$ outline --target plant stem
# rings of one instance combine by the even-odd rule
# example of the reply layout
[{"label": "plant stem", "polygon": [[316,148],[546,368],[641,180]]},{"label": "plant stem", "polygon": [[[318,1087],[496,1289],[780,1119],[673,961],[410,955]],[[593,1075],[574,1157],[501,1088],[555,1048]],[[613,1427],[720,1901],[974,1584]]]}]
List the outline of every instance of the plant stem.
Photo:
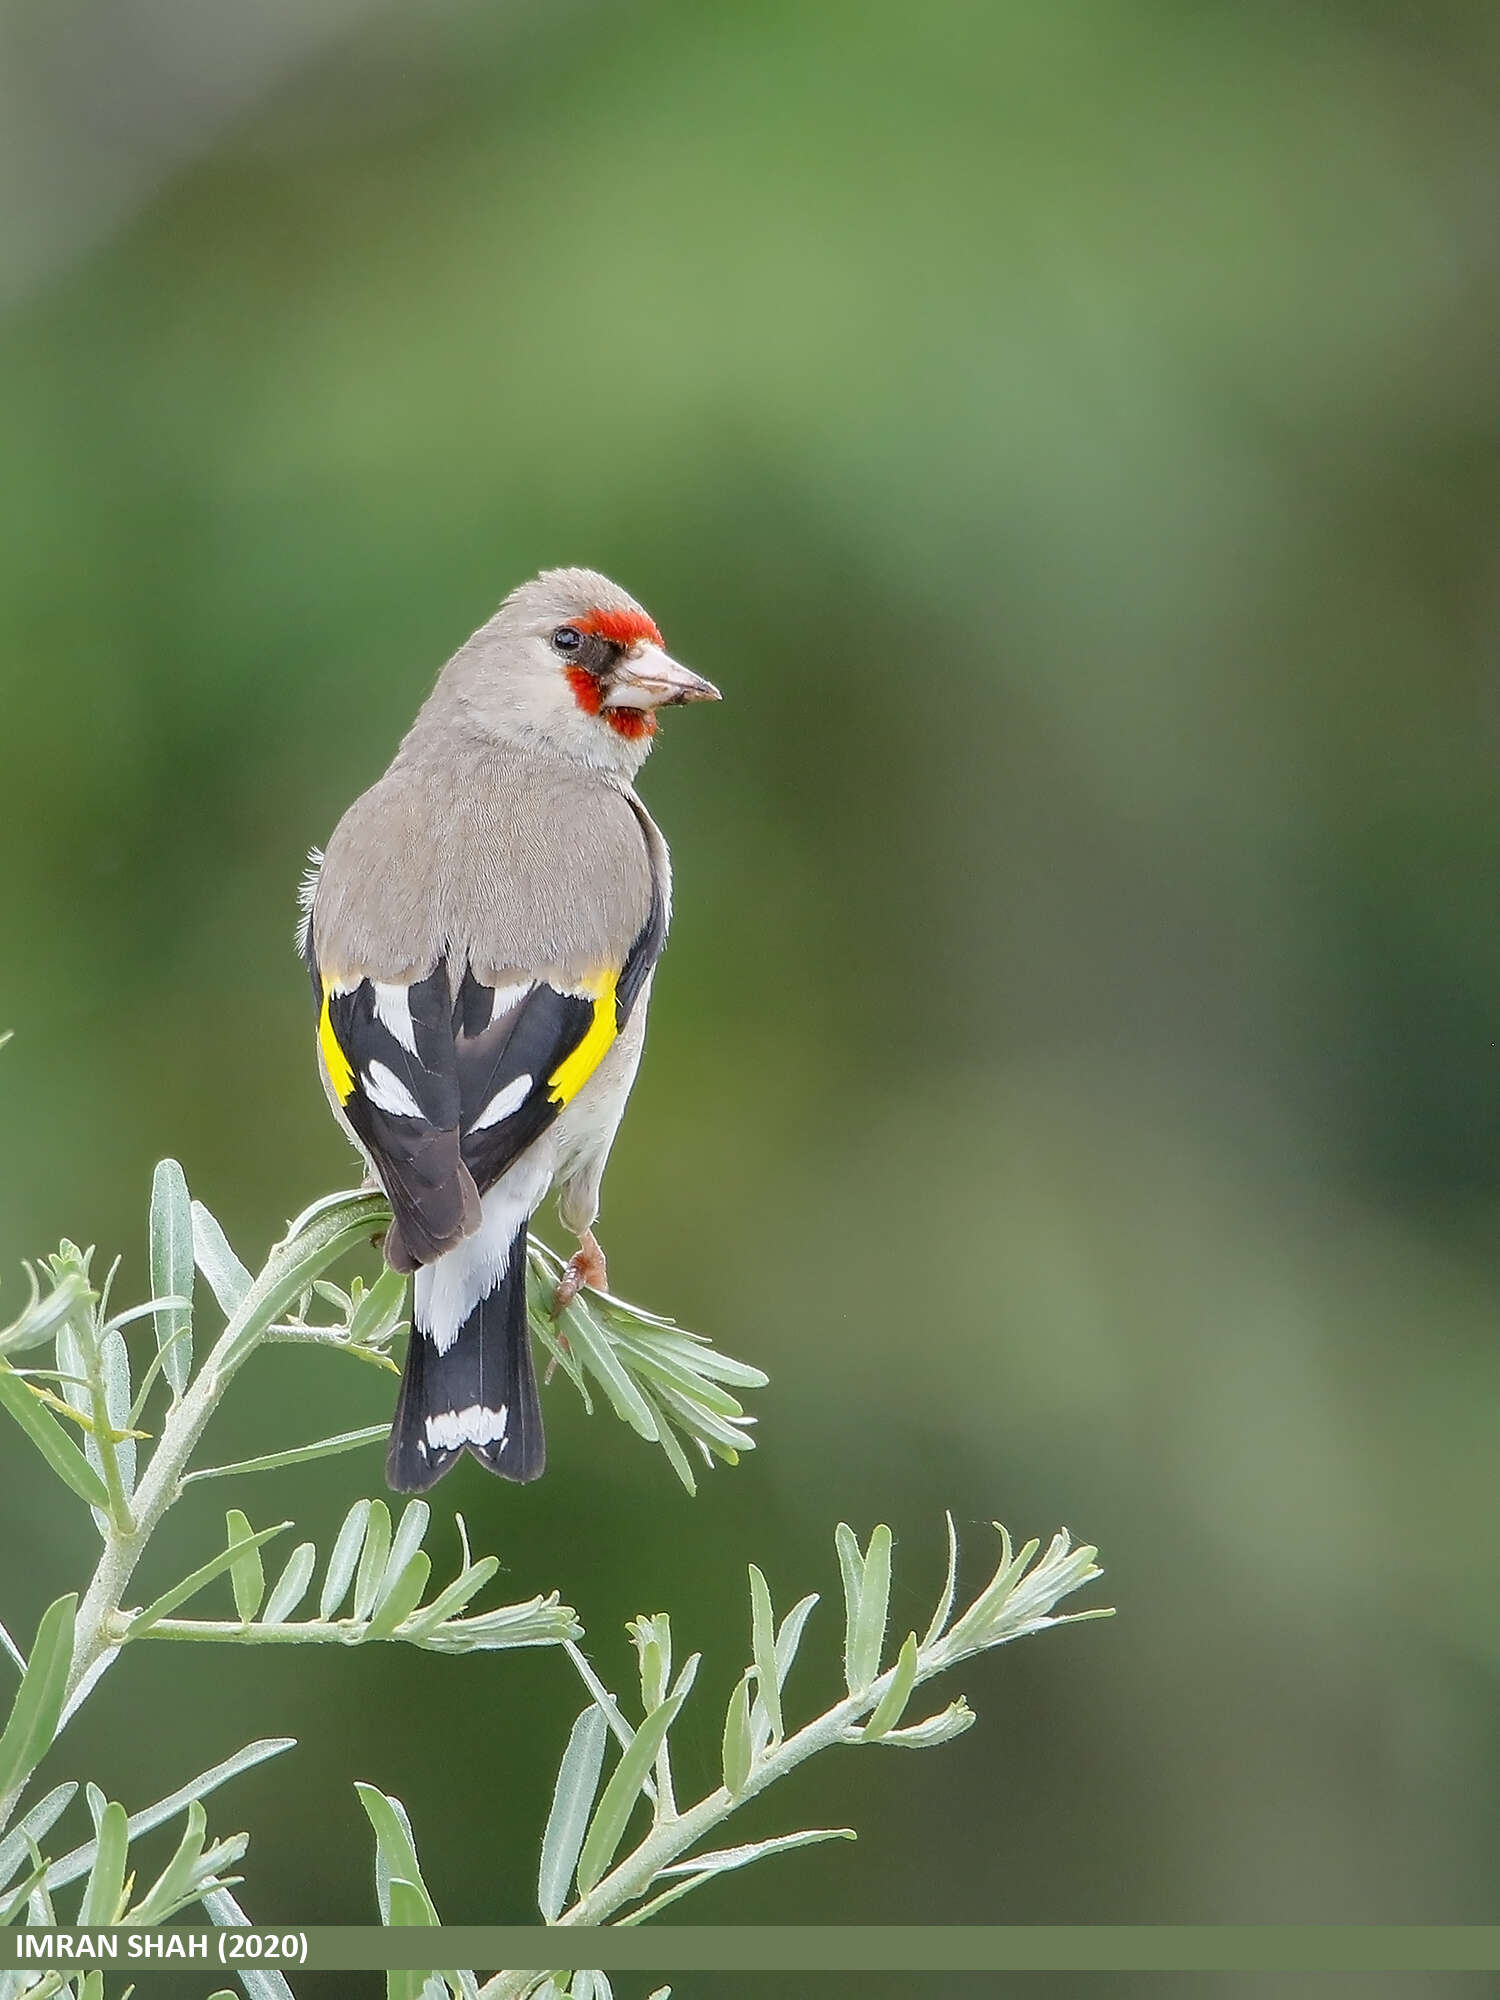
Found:
[{"label": "plant stem", "polygon": [[[556,1919],[559,1928],[606,1924],[627,1904],[640,1901],[662,1871],[678,1861],[739,1808],[826,1747],[863,1741],[860,1725],[876,1711],[902,1671],[900,1655],[896,1663],[778,1744],[770,1745],[768,1717],[755,1741],[749,1775],[734,1793],[722,1785],[682,1814],[664,1814],[659,1801],[651,1828],[638,1846]],[[945,1631],[952,1604],[951,1582],[925,1640],[916,1650],[915,1672],[896,1706],[903,1710],[915,1689],[958,1665],[1011,1640],[1058,1625],[1110,1614],[1102,1610],[1055,1616],[1052,1608],[1063,1595],[1098,1576],[1093,1546],[1073,1547],[1061,1531],[1036,1568],[1027,1570],[1036,1545],[1032,1543],[1015,1559],[1005,1531],[1002,1567],[970,1607]],[[481,2000],[522,2000],[537,1973],[524,1970],[499,1971],[481,1989]],[[644,1913],[639,1908],[621,1920],[629,1925]],[[894,1728],[901,1714],[885,1717],[885,1725]]]},{"label": "plant stem", "polygon": [[[124,1593],[155,1530],[180,1495],[187,1464],[230,1381],[298,1293],[340,1255],[370,1233],[372,1213],[380,1208],[379,1197],[349,1197],[341,1204],[320,1205],[323,1211],[278,1243],[184,1394],[172,1405],[136,1493],[134,1509],[124,1506],[121,1520],[110,1518],[98,1563],[79,1607],[60,1730],[116,1656],[121,1643],[120,1610]],[[35,1763],[0,1800],[0,1832],[7,1826]],[[105,1434],[100,1445],[106,1466],[112,1457]]]},{"label": "plant stem", "polygon": [[[893,1667],[866,1689],[849,1697],[757,1759],[744,1787],[732,1795],[722,1785],[685,1812],[670,1818],[660,1817],[637,1848],[557,1919],[558,1927],[603,1924],[624,1905],[642,1896],[660,1871],[682,1857],[739,1808],[813,1755],[842,1741],[846,1733],[873,1711],[895,1675]],[[537,1974],[530,1970],[498,1971],[481,1989],[481,2000],[520,2000]],[[919,1662],[917,1685],[941,1672],[950,1661]]]}]

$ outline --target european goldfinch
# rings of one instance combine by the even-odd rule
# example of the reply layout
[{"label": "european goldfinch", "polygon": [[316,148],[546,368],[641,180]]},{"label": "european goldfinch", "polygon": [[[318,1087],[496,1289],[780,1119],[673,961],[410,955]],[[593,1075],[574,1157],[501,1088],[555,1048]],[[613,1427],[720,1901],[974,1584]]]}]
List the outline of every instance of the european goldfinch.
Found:
[{"label": "european goldfinch", "polygon": [[669,850],[632,784],[652,745],[658,706],[719,698],[717,688],[668,657],[656,624],[634,599],[599,573],[573,568],[548,571],[516,589],[447,663],[386,774],[347,810],[304,883],[300,945],[314,984],[319,1069],[333,1109],[388,1197],[394,1214],[384,1249],[394,1269],[415,1272],[412,1327],[386,1467],[393,1490],[426,1490],[466,1451],[503,1478],[529,1482],[544,1471],[545,1445],[526,1314],[526,1227],[554,1182],[563,1223],[580,1240],[558,1292],[561,1307],[584,1285],[605,1285],[605,1259],[593,1234],[603,1170],[639,1064],[653,973],[666,938],[672,900]]}]

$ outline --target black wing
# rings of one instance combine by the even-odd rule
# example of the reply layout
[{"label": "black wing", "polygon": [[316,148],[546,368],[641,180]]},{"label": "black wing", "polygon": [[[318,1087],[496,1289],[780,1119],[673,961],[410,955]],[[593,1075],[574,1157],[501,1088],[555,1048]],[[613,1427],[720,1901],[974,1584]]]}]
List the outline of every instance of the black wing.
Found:
[{"label": "black wing", "polygon": [[446,959],[420,981],[404,986],[372,982],[325,987],[316,963],[308,957],[319,1008],[319,1045],[330,1088],[377,1171],[395,1213],[386,1251],[395,1268],[411,1269],[436,1259],[479,1225],[479,1199],[547,1128],[589,1079],[625,1025],[662,948],[666,930],[665,901],[655,887],[648,919],[620,968],[605,973],[586,991],[565,991],[540,980],[495,991],[465,969],[456,982]]},{"label": "black wing", "polygon": [[478,1226],[478,1193],[463,1163],[459,1137],[460,1103],[448,967],[441,960],[430,975],[403,988],[364,980],[352,987],[325,987],[313,969],[320,996],[319,1041],[326,1075],[345,1117],[367,1151],[390,1200],[395,1217],[386,1248],[392,1264],[405,1270],[432,1261]]}]

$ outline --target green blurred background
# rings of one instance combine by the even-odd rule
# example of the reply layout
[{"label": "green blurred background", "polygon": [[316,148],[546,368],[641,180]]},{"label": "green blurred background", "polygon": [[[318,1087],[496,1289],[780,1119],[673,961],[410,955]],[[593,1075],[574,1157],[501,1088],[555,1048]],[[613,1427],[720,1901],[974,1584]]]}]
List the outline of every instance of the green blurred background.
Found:
[{"label": "green blurred background", "polygon": [[[744,1562],[760,1561],[780,1599],[835,1586],[834,1521],[895,1526],[897,1630],[926,1616],[951,1505],[979,1576],[992,1520],[1099,1541],[1118,1618],[1001,1653],[963,1676],[981,1728],[938,1753],[824,1759],[760,1807],[756,1827],[851,1822],[862,1835],[703,1891],[684,1921],[1495,1921],[1499,1857],[1500,937],[1500,680],[1500,13],[1466,6],[742,5],[37,0],[0,19],[0,654],[3,805],[0,1304],[61,1233],[116,1251],[138,1297],[151,1163],[174,1153],[251,1263],[305,1200],[352,1177],[314,1076],[308,992],[290,942],[301,857],[383,766],[445,655],[536,567],[582,561],[619,576],[727,700],[668,720],[642,787],[676,850],[679,909],[642,1078],[607,1181],[604,1236],[617,1286],[769,1369],[758,1452],[691,1502],[638,1439],[551,1392],[552,1470],[525,1492],[462,1469],[439,1493],[504,1560],[507,1596],[560,1586],[606,1679],[627,1681],[626,1617],[664,1606],[725,1694],[745,1654]],[[124,1662],[59,1752],[135,1805],[256,1734],[295,1733],[299,1752],[241,1782],[217,1817],[253,1830],[246,1901],[263,1918],[369,1921],[369,1842],[349,1781],[369,1778],[406,1799],[445,1915],[526,1922],[548,1783],[580,1695],[559,1658],[158,1652]],[[381,1418],[387,1380],[284,1349],[259,1362],[212,1440],[220,1457]],[[18,1443],[0,1458],[0,1604],[20,1628],[88,1557],[88,1523],[49,1503]],[[321,1538],[380,1473],[376,1451],[215,1494]],[[209,1502],[175,1516],[159,1575],[222,1532]],[[718,1721],[707,1699],[681,1732],[686,1779],[715,1769]],[[802,1698],[834,1674],[836,1613],[824,1608]]]}]

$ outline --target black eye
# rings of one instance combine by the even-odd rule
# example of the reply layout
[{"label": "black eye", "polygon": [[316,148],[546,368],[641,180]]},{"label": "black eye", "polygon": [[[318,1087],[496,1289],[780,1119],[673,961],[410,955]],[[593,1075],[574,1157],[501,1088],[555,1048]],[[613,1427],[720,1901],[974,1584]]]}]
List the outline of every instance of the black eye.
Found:
[{"label": "black eye", "polygon": [[583,635],[575,628],[565,625],[555,630],[551,637],[551,642],[557,653],[565,655],[576,655],[583,645]]}]

